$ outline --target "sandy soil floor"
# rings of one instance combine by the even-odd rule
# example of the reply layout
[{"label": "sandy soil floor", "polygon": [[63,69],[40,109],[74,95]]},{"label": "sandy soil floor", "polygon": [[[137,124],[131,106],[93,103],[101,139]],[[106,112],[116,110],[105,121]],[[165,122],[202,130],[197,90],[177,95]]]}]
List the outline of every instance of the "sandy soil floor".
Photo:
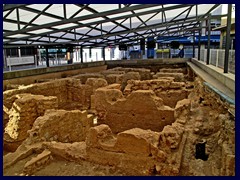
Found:
[{"label": "sandy soil floor", "polygon": [[117,169],[114,167],[110,166],[106,166],[100,165],[85,161],[77,162],[72,162],[61,159],[56,159],[56,158],[49,164],[30,175],[27,175],[23,173],[23,168],[25,163],[30,160],[33,156],[32,155],[27,158],[19,161],[11,167],[4,169],[3,175],[6,176],[132,176],[137,175],[133,172],[126,172],[126,170]]}]

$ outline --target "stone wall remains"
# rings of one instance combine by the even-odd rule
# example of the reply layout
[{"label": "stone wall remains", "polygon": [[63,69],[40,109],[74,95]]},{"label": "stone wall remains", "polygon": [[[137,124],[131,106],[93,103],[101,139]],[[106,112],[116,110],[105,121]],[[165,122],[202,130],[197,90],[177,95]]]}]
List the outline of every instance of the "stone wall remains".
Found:
[{"label": "stone wall remains", "polygon": [[47,109],[57,109],[58,107],[57,98],[53,96],[34,95],[30,94],[19,94],[14,96],[15,100],[11,107],[8,111],[9,120],[6,124],[6,126],[4,132],[4,147],[12,151],[16,149],[17,146],[24,140],[28,137],[27,131],[31,129],[33,125],[33,124],[37,117],[42,116]]},{"label": "stone wall remains", "polygon": [[114,133],[117,133],[129,129],[138,127],[144,129],[150,129],[158,132],[162,130],[164,126],[170,124],[174,122],[174,109],[163,105],[162,99],[158,97],[150,90],[141,90],[135,91],[125,98],[122,96],[122,92],[116,89],[98,88],[95,93],[95,109],[97,113],[99,123],[108,124]]},{"label": "stone wall remains", "polygon": [[[182,141],[183,131],[175,132],[175,129],[169,128],[164,128],[163,132],[160,133],[149,130],[145,130],[137,128],[132,129],[119,133],[115,136],[112,132],[109,126],[103,124],[90,129],[88,135],[86,139],[86,151],[88,160],[102,164],[106,164],[116,166],[122,168],[126,170],[133,171],[139,175],[147,175],[158,174],[167,176],[168,175],[178,175],[180,171],[181,160],[181,156],[182,150],[184,146],[174,146],[168,143],[170,139],[172,144],[179,144],[186,140],[185,135]],[[178,137],[175,142],[175,137]],[[161,147],[159,148],[160,143],[161,143]],[[162,140],[161,137],[165,137]],[[171,148],[173,150],[171,153]]]},{"label": "stone wall remains", "polygon": [[64,78],[62,79],[54,80],[47,82],[42,83],[38,83],[26,86],[22,86],[21,88],[4,91],[3,94],[4,103],[3,104],[7,107],[11,106],[13,102],[11,98],[12,96],[23,93],[29,93],[37,95],[52,96],[56,96],[58,101],[59,108],[68,109],[74,109],[74,106],[79,109],[85,109],[89,108],[91,103],[90,100],[91,96],[93,93],[93,86],[88,85],[86,84],[82,84],[80,80],[75,78]]},{"label": "stone wall remains", "polygon": [[85,84],[88,78],[104,78],[104,75],[103,75],[99,73],[84,73],[86,74],[82,74],[71,76],[73,78],[80,79],[81,83],[84,84]]},{"label": "stone wall remains", "polygon": [[137,90],[152,90],[156,95],[157,96],[163,99],[164,104],[171,107],[171,108],[175,108],[175,106],[179,100],[181,100],[187,98],[193,87],[191,84],[183,82],[175,82],[171,79],[153,79],[155,80],[151,80],[139,81],[129,80],[127,85],[124,90],[124,95],[128,95]]},{"label": "stone wall remains", "polygon": [[67,102],[68,97],[67,88],[67,83],[68,79],[57,79],[59,80],[55,80],[43,83],[38,83],[25,86],[22,87],[18,89],[8,90],[3,92],[3,97],[4,101],[8,98],[14,95],[24,93],[30,93],[36,95],[52,96],[56,96],[59,104]]},{"label": "stone wall remains", "polygon": [[[148,76],[155,76],[147,70],[124,68],[116,68],[105,71],[101,74],[82,74],[75,78],[67,78],[26,86],[20,86],[4,92],[3,121],[5,130],[4,137],[4,147],[16,152],[4,155],[4,168],[15,168],[15,163],[22,159],[29,158],[22,169],[26,173],[30,174],[51,162],[52,158],[61,157],[67,160],[79,162],[83,160],[92,162],[102,165],[117,167],[138,175],[185,176],[235,176],[235,118],[230,111],[232,107],[206,88],[201,79],[195,78],[195,82],[187,82],[185,78],[185,69],[160,69],[153,80],[147,80]],[[93,126],[93,115],[89,114],[89,107],[95,111],[99,122],[97,126]],[[88,111],[73,110],[69,111],[58,109],[66,106],[70,109],[74,107],[88,109]],[[197,147],[200,143],[206,145],[201,151],[202,157],[197,157]],[[192,79],[196,76],[188,71]],[[38,156],[32,157],[35,152]]]},{"label": "stone wall remains", "polygon": [[70,111],[62,110],[47,110],[43,116],[37,118],[34,123],[32,129],[28,132],[29,134],[29,138],[27,139],[28,143],[32,144],[41,141],[56,141],[60,142],[69,143],[84,141],[89,128],[93,126],[93,116],[89,114],[85,111],[74,110]]},{"label": "stone wall remains", "polygon": [[132,72],[138,72],[140,76],[140,80],[148,80],[152,78],[151,70],[150,69],[142,68],[129,68],[118,67],[110,69],[112,71],[124,71],[125,73]]}]

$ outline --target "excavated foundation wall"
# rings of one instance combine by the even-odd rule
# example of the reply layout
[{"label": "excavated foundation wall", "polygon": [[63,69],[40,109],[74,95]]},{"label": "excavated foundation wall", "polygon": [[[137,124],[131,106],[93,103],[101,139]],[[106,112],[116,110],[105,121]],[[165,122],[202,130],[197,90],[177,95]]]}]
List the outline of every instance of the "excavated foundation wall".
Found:
[{"label": "excavated foundation wall", "polygon": [[[188,82],[186,74],[182,70],[161,69],[159,73],[171,73],[166,76],[158,73],[155,74],[144,70],[150,76],[157,79],[143,80],[139,70],[133,72],[119,68],[96,74],[82,74],[74,77],[42,83],[4,92],[4,124],[8,127],[11,122],[24,122],[21,116],[29,107],[21,105],[18,101],[23,97],[25,102],[31,102],[25,99],[30,98],[32,103],[42,102],[42,110],[38,117],[28,116],[33,118],[32,128],[28,131],[24,131],[24,140],[14,153],[10,153],[4,156],[4,170],[14,166],[16,162],[37,152],[38,155],[29,160],[23,168],[25,174],[32,174],[37,169],[48,165],[54,159],[59,157],[76,162],[88,161],[106,166],[110,165],[138,175],[182,175],[186,176],[193,175],[235,176],[235,120],[228,111],[230,105],[220,100],[218,96],[204,87],[201,79],[195,78],[195,82]],[[79,105],[77,109],[85,108],[96,113],[98,120],[98,126],[93,127],[93,116],[81,111],[57,110],[61,107],[72,106]],[[57,88],[55,83],[62,84],[56,92],[65,91],[65,95],[53,94],[53,97],[33,95],[41,92],[45,95],[53,87]],[[17,112],[9,113],[13,106],[16,110],[16,105],[27,108],[21,108],[24,112],[19,110],[20,120],[16,121],[17,117],[12,115]],[[205,144],[205,148],[201,153],[202,157],[197,157],[197,146],[200,142]],[[173,72],[181,73],[182,75],[174,77]],[[29,93],[33,89],[32,95],[21,95],[23,93]],[[35,90],[39,86],[41,91]],[[38,109],[36,104],[33,109]],[[173,96],[175,90],[177,95]],[[177,78],[181,76],[185,79]]]},{"label": "excavated foundation wall", "polygon": [[69,143],[84,141],[86,139],[86,135],[89,128],[93,126],[93,116],[88,114],[86,111],[72,110],[74,111],[58,110],[47,110],[43,116],[37,118],[33,124],[33,128],[29,131],[28,130],[29,138],[27,139],[28,143],[34,143],[42,141],[56,141],[60,142]]},{"label": "excavated foundation wall", "polygon": [[[189,133],[184,153],[183,154],[183,160],[181,170],[182,168],[181,174],[186,175],[185,171],[189,175],[206,175],[206,174],[218,176],[219,175],[224,175],[231,176],[235,175],[235,118],[228,112],[231,107],[227,102],[222,101],[220,97],[203,86],[203,82],[200,78],[196,77],[194,83],[194,89],[188,97],[191,101],[190,105],[190,109],[188,113],[186,112],[179,116],[179,119],[186,121],[186,125],[191,127],[191,129],[185,127],[185,131]],[[196,147],[198,143],[205,143],[205,153],[202,154],[208,159],[203,160],[196,157]]]},{"label": "excavated foundation wall", "polygon": [[5,106],[5,102],[9,100],[7,99],[12,97],[11,96],[18,94],[25,93],[29,93],[37,95],[52,96],[56,96],[58,100],[58,104],[67,102],[68,97],[67,88],[67,79],[58,79],[60,80],[55,80],[43,83],[39,83],[33,84],[27,86],[23,86],[17,89],[8,90],[3,92],[3,96],[4,104]]},{"label": "excavated foundation wall", "polygon": [[[109,126],[101,125],[90,129],[86,142],[86,149],[87,157],[91,161],[103,164],[108,164],[120,167],[125,167],[135,172],[140,175],[152,174],[169,175],[190,175],[197,176],[212,175],[217,176],[221,175],[226,176],[235,176],[235,130],[234,119],[228,111],[230,105],[223,101],[215,94],[209,91],[203,86],[203,82],[198,78],[195,79],[193,91],[189,94],[188,99],[184,99],[177,102],[174,114],[175,122],[169,125],[165,126],[161,132],[155,132],[148,130],[144,130],[136,128],[124,131],[119,133],[115,136]],[[206,159],[196,158],[197,151],[196,146],[199,143],[205,143],[206,147],[201,153],[208,158]],[[114,96],[119,96],[113,93],[118,91],[112,91],[112,96],[107,96],[109,100]],[[105,89],[105,91],[111,91],[101,87],[98,91]],[[121,100],[121,95],[119,95]]]},{"label": "excavated foundation wall", "polygon": [[128,95],[135,91],[140,90],[152,90],[156,95],[157,96],[163,99],[164,104],[173,108],[175,107],[176,103],[180,100],[187,98],[193,87],[192,84],[183,82],[176,82],[172,80],[174,79],[156,79],[156,80],[136,81],[133,80],[129,81],[125,89],[124,90],[124,95]]},{"label": "excavated foundation wall", "polygon": [[116,89],[109,89],[101,88],[96,90],[94,99],[95,103],[95,109],[99,118],[98,121],[99,124],[105,124],[109,125],[113,132],[116,133],[129,129],[137,127],[144,129],[150,129],[156,131],[161,131],[165,125],[170,124],[174,121],[174,109],[164,105],[162,99],[156,96],[152,91],[144,90],[140,90],[133,92],[128,96],[124,98],[121,91]]},{"label": "excavated foundation wall", "polygon": [[25,70],[21,70],[8,72],[4,72],[3,75],[3,89],[4,91],[8,89],[10,85],[11,86],[16,84],[17,85],[29,85],[35,83],[44,79],[55,79],[64,78],[68,76],[75,75],[82,73],[96,73],[100,71],[106,70],[107,66],[103,64],[105,63],[103,62],[91,62],[93,63],[76,64],[61,66],[57,66],[49,68],[41,68]]},{"label": "excavated foundation wall", "polygon": [[[25,158],[37,152],[39,155],[32,158],[25,164],[23,168],[23,172],[29,174],[38,170],[43,166],[46,166],[52,159],[52,153],[48,150],[44,150],[52,147],[43,146],[49,142],[54,144],[59,143],[69,144],[84,141],[89,130],[93,125],[93,116],[88,114],[86,111],[72,110],[74,111],[58,110],[46,110],[43,116],[38,117],[33,124],[31,130],[28,131],[28,136],[21,144],[14,153],[10,153],[4,156],[4,168],[10,167],[15,163],[20,160]],[[63,154],[61,152],[66,146],[62,149],[58,149],[54,152],[57,156],[61,156],[67,155],[67,153]],[[70,150],[69,148],[64,150]],[[66,158],[70,158],[69,156]]]},{"label": "excavated foundation wall", "polygon": [[[86,141],[86,148],[87,158],[91,161],[96,162],[102,164],[107,164],[116,166],[127,169],[135,172],[139,175],[150,175],[156,173],[163,175],[178,175],[180,170],[181,158],[182,158],[181,154],[187,137],[182,138],[183,130],[178,130],[181,128],[164,128],[163,132],[160,133],[149,130],[145,130],[137,128],[135,128],[119,133],[114,137],[110,128],[106,125],[100,125],[90,129]],[[167,143],[170,141],[172,143]]]},{"label": "excavated foundation wall", "polygon": [[46,109],[57,109],[58,107],[57,98],[53,96],[34,95],[30,94],[19,94],[11,97],[13,101],[12,105],[13,106],[9,107],[9,110],[5,110],[5,113],[8,114],[8,121],[5,125],[4,134],[4,148],[13,151],[28,137],[27,131],[31,129],[36,118],[43,115]]},{"label": "excavated foundation wall", "polygon": [[80,80],[73,78],[63,78],[65,79],[53,80],[52,80],[48,82],[38,83],[26,86],[22,86],[17,89],[8,90],[3,92],[3,104],[9,109],[12,103],[13,103],[12,98],[15,95],[25,93],[29,93],[37,95],[52,96],[58,97],[57,98],[59,108],[64,108],[68,109],[75,108],[71,106],[72,103],[86,109],[90,107],[90,98],[93,92],[93,87],[87,84],[82,84]]},{"label": "excavated foundation wall", "polygon": [[27,136],[27,131],[31,129],[33,123],[37,117],[42,116],[47,109],[75,109],[90,108],[90,98],[92,94],[93,90],[92,86],[86,85],[81,84],[80,80],[70,78],[66,78],[47,82],[34,84],[3,92],[4,131],[4,144],[5,148],[11,151],[15,150]]},{"label": "excavated foundation wall", "polygon": [[[149,70],[142,70],[136,69],[135,72],[130,72],[133,68],[115,68],[104,72],[115,71],[120,74],[119,72],[126,72],[121,76],[126,77],[127,81],[122,81],[122,84],[116,84],[97,89],[95,93],[91,98],[92,103],[91,108],[95,109],[98,117],[98,124],[107,124],[115,134],[116,133],[133,128],[149,129],[160,132],[166,126],[176,121],[173,115],[175,110],[174,109],[178,101],[187,98],[193,87],[192,82],[176,82],[176,78],[170,76],[166,77],[158,77],[158,79],[148,80],[139,80],[142,79],[148,79],[151,75]],[[184,77],[183,73],[184,71],[180,69],[162,69],[162,71],[171,72],[172,75],[175,71]],[[136,75],[131,77],[130,73],[134,74],[138,74],[138,79]],[[123,84],[127,82],[122,94]],[[142,76],[138,73],[142,71]]]}]

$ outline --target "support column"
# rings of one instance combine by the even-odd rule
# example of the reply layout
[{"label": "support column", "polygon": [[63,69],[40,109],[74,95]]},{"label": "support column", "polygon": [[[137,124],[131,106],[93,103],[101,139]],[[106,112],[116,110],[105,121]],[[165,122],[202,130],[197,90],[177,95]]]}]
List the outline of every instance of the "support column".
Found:
[{"label": "support column", "polygon": [[195,31],[193,31],[193,58],[195,58]]},{"label": "support column", "polygon": [[88,62],[87,60],[88,60],[86,51],[85,54],[85,61]]},{"label": "support column", "polygon": [[210,42],[211,28],[211,15],[210,13],[208,20],[208,44],[207,48],[208,46],[207,51],[207,57],[206,64],[209,65],[210,55]]},{"label": "support column", "polygon": [[39,47],[38,50],[39,62],[41,62],[42,65],[41,55],[41,52]]},{"label": "support column", "polygon": [[105,47],[103,47],[102,52],[103,59],[105,62]]},{"label": "support column", "polygon": [[145,55],[145,39],[144,38],[140,40],[140,48],[142,52],[142,55]]},{"label": "support column", "polygon": [[90,46],[89,51],[89,58],[92,58],[92,48]]},{"label": "support column", "polygon": [[230,42],[231,44],[230,39],[231,23],[232,6],[232,5],[233,4],[228,4],[228,10],[227,21],[227,25],[226,40],[225,52],[224,67],[224,73],[228,73],[228,64],[229,54]]},{"label": "support column", "polygon": [[33,47],[34,56],[34,60],[36,68],[37,68],[38,64],[39,66],[37,55],[37,47]]},{"label": "support column", "polygon": [[109,47],[110,56],[110,60],[112,60],[112,49],[113,48]]},{"label": "support column", "polygon": [[18,55],[20,59],[21,57],[21,49],[22,48],[18,47]]},{"label": "support column", "polygon": [[46,66],[49,67],[49,61],[48,50],[48,46],[45,47],[46,51]]},{"label": "support column", "polygon": [[3,59],[4,63],[3,61],[4,67],[5,68],[7,68],[7,56],[6,49],[3,49]]},{"label": "support column", "polygon": [[68,62],[67,60],[68,64],[72,64],[73,62],[73,48],[74,47],[70,46],[68,47],[67,48],[67,58]]},{"label": "support column", "polygon": [[198,59],[200,62],[200,56],[201,42],[201,35],[202,25],[200,21],[199,33],[198,40]]},{"label": "support column", "polygon": [[80,59],[81,57],[81,63],[83,63],[83,47],[81,45],[80,52],[80,57],[81,55]]}]

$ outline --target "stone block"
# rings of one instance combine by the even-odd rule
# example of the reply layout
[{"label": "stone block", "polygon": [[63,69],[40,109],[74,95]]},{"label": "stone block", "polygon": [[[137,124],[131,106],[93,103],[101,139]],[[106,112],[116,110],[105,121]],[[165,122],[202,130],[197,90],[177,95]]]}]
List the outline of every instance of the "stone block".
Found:
[{"label": "stone block", "polygon": [[9,111],[9,120],[5,128],[4,139],[5,143],[19,142],[25,140],[28,136],[27,131],[31,129],[33,124],[37,117],[42,116],[47,109],[54,109],[58,108],[58,104],[57,99],[58,98],[51,96],[33,95],[31,94],[18,94],[20,95],[16,95],[16,99],[12,106],[12,107]]},{"label": "stone block", "polygon": [[183,73],[165,73],[159,72],[155,74],[157,75],[155,76],[160,77],[174,77],[174,79],[176,82],[180,82],[185,80]]},{"label": "stone block", "polygon": [[91,148],[98,148],[102,149],[101,144],[104,140],[110,138],[108,137],[112,137],[112,132],[108,125],[102,124],[101,125],[94,127],[90,128],[86,138],[86,145]]},{"label": "stone block", "polygon": [[51,155],[51,152],[48,150],[44,150],[43,152],[39,154],[35,157],[33,158],[24,165],[23,173],[24,171],[24,173],[29,175],[30,174],[34,173],[35,172],[41,168],[42,168],[48,164],[49,164],[52,159],[53,159]]},{"label": "stone block", "polygon": [[[158,97],[150,90],[141,90],[135,91],[125,98],[120,98],[122,94],[121,91],[116,91],[118,90],[111,91],[101,88],[96,91],[95,101],[96,105],[96,109],[99,119],[99,123],[101,123],[109,125],[113,132],[116,133],[129,129],[134,128],[150,129],[156,131],[161,131],[165,125],[170,124],[175,121],[173,116],[174,112],[172,108],[163,105],[162,99]],[[113,97],[109,94],[111,94],[116,93],[117,97],[114,101],[110,99],[107,102],[104,97]]]},{"label": "stone block", "polygon": [[84,73],[86,74],[81,74],[73,76],[71,77],[73,78],[80,79],[83,85],[84,84],[85,84],[88,78],[104,78],[104,75],[103,75],[99,73]]},{"label": "stone block", "polygon": [[106,80],[102,78],[88,78],[86,82],[86,85],[88,85],[92,87],[93,91],[93,92],[98,88],[107,86],[108,84]]},{"label": "stone block", "polygon": [[29,134],[29,139],[27,139],[32,143],[38,142],[43,140],[46,141],[73,142],[75,142],[84,141],[86,137],[86,133],[88,132],[89,128],[93,126],[93,117],[92,115],[88,115],[86,111],[72,110],[73,111],[59,110],[49,110],[45,112],[44,116],[38,117],[35,122],[34,121],[33,128],[28,132]]},{"label": "stone block", "polygon": [[149,156],[151,153],[151,144],[155,144],[158,140],[159,136],[159,133],[151,131],[152,130],[144,130],[139,128],[135,128],[119,133],[117,136],[117,140],[115,146],[115,147],[118,151],[123,152],[127,154],[133,154],[139,156]]}]

